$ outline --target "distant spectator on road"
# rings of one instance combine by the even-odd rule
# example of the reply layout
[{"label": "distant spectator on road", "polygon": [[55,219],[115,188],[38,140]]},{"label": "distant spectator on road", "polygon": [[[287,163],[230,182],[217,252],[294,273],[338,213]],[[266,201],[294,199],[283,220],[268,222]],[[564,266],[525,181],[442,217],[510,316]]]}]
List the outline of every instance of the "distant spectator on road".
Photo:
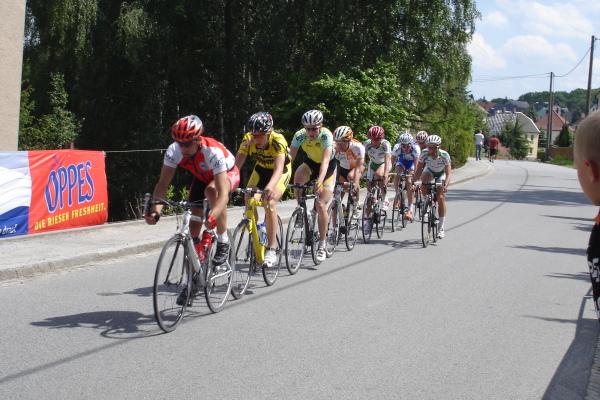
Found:
[{"label": "distant spectator on road", "polygon": [[492,138],[490,139],[489,150],[489,161],[492,162],[496,159],[500,142],[496,137],[496,135],[492,135]]},{"label": "distant spectator on road", "polygon": [[481,160],[481,153],[485,137],[484,136],[482,132],[482,130],[477,130],[474,136],[474,138],[476,149],[476,160]]},{"label": "distant spectator on road", "polygon": [[[584,193],[593,205],[600,206],[600,111],[595,111],[583,121],[577,130],[575,137],[574,152],[574,160],[579,181]],[[588,245],[587,252],[588,264],[593,293],[593,297],[598,319],[600,319],[600,212],[595,218],[595,224],[592,230]]]}]

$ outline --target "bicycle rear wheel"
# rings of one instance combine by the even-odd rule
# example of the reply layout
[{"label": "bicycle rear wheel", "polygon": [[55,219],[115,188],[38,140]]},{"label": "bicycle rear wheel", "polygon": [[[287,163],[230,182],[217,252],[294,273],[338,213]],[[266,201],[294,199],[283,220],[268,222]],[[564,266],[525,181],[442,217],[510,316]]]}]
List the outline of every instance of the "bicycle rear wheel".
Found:
[{"label": "bicycle rear wheel", "polygon": [[239,299],[243,297],[249,285],[253,269],[253,263],[255,262],[252,236],[249,231],[250,220],[244,219],[239,223],[234,232],[232,244],[235,261],[235,272],[232,285],[231,292],[235,299]]},{"label": "bicycle rear wheel", "polygon": [[306,240],[305,236],[304,217],[302,210],[298,209],[293,212],[288,224],[285,247],[285,254],[286,266],[290,274],[293,275],[297,273],[300,267],[305,250]]},{"label": "bicycle rear wheel", "polygon": [[[190,298],[190,292],[186,289],[191,276],[185,245],[180,237],[174,235],[165,245],[162,250],[157,264],[154,281],[153,301],[155,317],[160,328],[165,332],[170,332],[174,330],[181,321]],[[177,299],[183,290],[186,290],[185,301],[181,302],[183,304],[177,304]]]},{"label": "bicycle rear wheel", "polygon": [[347,205],[347,216],[344,221],[346,227],[345,240],[346,246],[349,251],[353,250],[356,242],[359,228],[359,222],[358,218],[354,217],[355,207],[354,202],[349,201]]},{"label": "bicycle rear wheel", "polygon": [[277,260],[273,267],[267,267],[263,264],[262,270],[265,283],[269,286],[274,284],[278,276],[280,270],[282,253],[283,243],[283,231],[282,222],[279,216],[277,216],[278,221],[278,225],[276,233],[276,250]]},{"label": "bicycle rear wheel", "polygon": [[328,258],[332,256],[339,241],[340,227],[343,226],[343,216],[341,207],[338,207],[338,203],[336,201],[332,201],[327,210],[329,218],[327,230],[326,243],[326,254]]},{"label": "bicycle rear wheel", "polygon": [[[372,231],[373,225],[373,200],[371,196],[368,196],[365,200],[363,205],[362,218],[362,234],[364,243],[369,243],[371,238]],[[366,216],[368,215],[367,210],[371,213],[369,217]]]},{"label": "bicycle rear wheel", "polygon": [[[213,242],[208,252],[207,259],[204,263],[206,270],[206,285],[205,289],[206,299],[209,309],[214,313],[221,311],[227,303],[232,286],[235,267],[235,255],[233,250],[233,246],[230,245],[228,259],[226,262],[218,266],[214,266],[212,259],[216,249],[216,242]],[[234,241],[228,232],[230,244]]]},{"label": "bicycle rear wheel", "polygon": [[432,233],[431,230],[431,220],[430,222],[431,215],[429,205],[425,202],[422,207],[421,214],[421,223],[422,243],[423,247],[427,247],[431,238]]}]

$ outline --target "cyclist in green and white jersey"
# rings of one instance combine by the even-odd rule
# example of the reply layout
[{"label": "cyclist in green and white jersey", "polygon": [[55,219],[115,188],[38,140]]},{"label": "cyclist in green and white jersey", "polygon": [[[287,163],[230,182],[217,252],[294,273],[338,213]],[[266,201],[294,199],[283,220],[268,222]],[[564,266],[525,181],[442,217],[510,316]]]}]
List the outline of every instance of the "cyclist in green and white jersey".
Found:
[{"label": "cyclist in green and white jersey", "polygon": [[[421,180],[427,182],[437,178],[437,198],[439,206],[438,237],[443,239],[444,235],[444,225],[447,208],[446,209],[445,197],[451,178],[451,162],[450,155],[444,150],[440,148],[442,140],[440,136],[436,135],[430,135],[427,139],[427,147],[421,154],[418,161],[415,176],[415,181]],[[427,194],[429,190],[428,186],[422,184],[421,188],[423,195]],[[416,187],[413,183],[413,191]]]},{"label": "cyclist in green and white jersey", "polygon": [[[389,174],[391,167],[391,153],[392,147],[389,141],[384,138],[384,129],[380,126],[372,126],[368,132],[369,139],[365,143],[365,152],[369,158],[367,165],[367,179],[371,179],[374,177],[378,179],[384,178],[379,182],[382,193],[384,197],[384,203],[382,209],[387,210],[389,203],[386,189],[389,179]],[[370,182],[367,182],[367,189],[370,189]]]}]

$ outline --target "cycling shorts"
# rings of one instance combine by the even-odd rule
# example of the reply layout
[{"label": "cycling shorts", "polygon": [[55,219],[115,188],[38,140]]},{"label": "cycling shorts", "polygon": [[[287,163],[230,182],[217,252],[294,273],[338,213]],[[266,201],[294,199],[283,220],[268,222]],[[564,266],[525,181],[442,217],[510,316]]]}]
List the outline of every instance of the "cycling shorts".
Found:
[{"label": "cycling shorts", "polygon": [[[201,201],[206,197],[204,193],[206,188],[209,184],[206,183],[194,176],[194,178],[190,187],[187,200],[192,201]],[[237,188],[240,182],[240,176],[238,168],[235,165],[232,169],[227,172],[227,178],[230,183],[230,193]]]},{"label": "cycling shorts", "polygon": [[414,171],[415,167],[415,160],[407,160],[400,158],[399,158],[396,163],[396,166],[399,166],[403,168],[403,171]]},{"label": "cycling shorts", "polygon": [[[348,175],[351,171],[356,170],[356,167],[351,169],[347,169],[342,167],[338,164],[338,168],[337,179],[339,181],[346,182],[350,181],[348,179]],[[355,173],[359,173],[361,175],[364,170],[364,166],[363,166]]]},{"label": "cycling shorts", "polygon": [[[332,192],[335,184],[336,162],[329,162],[328,168],[325,177],[323,184],[324,188]],[[306,169],[310,174],[309,180],[317,180],[320,170],[321,163],[317,163],[310,159],[306,159],[305,162],[298,167],[299,169],[302,168]]]},{"label": "cycling shorts", "polygon": [[445,180],[446,176],[445,175],[445,171],[443,170],[439,172],[434,172],[429,170],[427,166],[423,169],[422,175],[426,173],[429,174],[432,178],[433,179],[437,178],[438,182],[437,185],[441,185]]},{"label": "cycling shorts", "polygon": [[[254,169],[248,182],[247,186],[253,186],[258,188],[262,190],[266,187],[270,180],[273,174],[273,169],[264,168],[258,165],[256,165]],[[282,174],[276,186],[276,188],[280,190],[282,194],[284,193],[290,180],[291,176],[291,169],[287,166],[285,166]]]},{"label": "cycling shorts", "polygon": [[367,174],[367,179],[371,179],[374,177],[377,170],[380,166],[384,164],[384,163],[379,164],[371,161],[369,164]]}]

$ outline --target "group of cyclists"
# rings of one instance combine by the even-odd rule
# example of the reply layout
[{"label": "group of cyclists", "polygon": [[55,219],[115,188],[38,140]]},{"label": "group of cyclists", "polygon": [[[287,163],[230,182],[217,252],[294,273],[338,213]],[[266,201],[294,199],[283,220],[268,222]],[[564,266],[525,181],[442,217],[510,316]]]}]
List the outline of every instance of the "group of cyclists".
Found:
[{"label": "group of cyclists", "polygon": [[[301,147],[305,155],[303,162],[293,173],[293,183],[304,184],[314,181],[314,191],[318,199],[316,207],[320,237],[317,249],[317,261],[326,259],[327,206],[332,197],[336,180],[354,182],[354,187],[359,188],[360,179],[365,175],[368,187],[372,178],[378,180],[384,199],[383,210],[389,207],[387,189],[390,171],[407,174],[408,196],[408,219],[414,218],[414,191],[420,190],[427,195],[428,187],[416,185],[419,180],[428,181],[436,180],[439,206],[439,238],[443,238],[446,210],[445,197],[451,177],[451,162],[449,154],[440,148],[442,140],[439,135],[429,135],[424,131],[418,131],[416,141],[409,132],[401,135],[394,147],[385,137],[385,130],[380,126],[371,126],[368,131],[368,140],[363,144],[354,137],[352,129],[347,126],[339,126],[332,132],[323,125],[323,113],[318,110],[310,110],[303,115],[301,121],[303,127],[295,133],[289,146],[284,136],[273,129],[273,117],[267,112],[258,112],[250,117],[246,125],[246,132],[235,157],[221,142],[203,135],[203,123],[197,115],[182,117],[171,127],[173,142],[166,151],[160,176],[153,193],[154,197],[166,198],[168,188],[178,166],[190,171],[193,177],[188,196],[188,201],[200,201],[207,197],[211,209],[204,222],[207,229],[217,229],[217,248],[212,262],[220,266],[227,260],[229,249],[226,209],[231,193],[240,184],[240,171],[248,156],[256,163],[246,187],[263,190],[267,236],[265,263],[270,268],[276,261],[277,204],[292,179],[292,165]],[[144,216],[147,223],[153,226],[160,218],[162,206],[157,205]],[[200,222],[191,221],[190,232],[197,247],[201,246],[199,237],[202,227]],[[359,204],[360,190],[354,190],[355,202]],[[201,217],[202,210],[196,207],[192,213]],[[396,174],[394,189],[398,187],[399,178]],[[299,202],[300,191],[296,190],[294,194]]]}]

